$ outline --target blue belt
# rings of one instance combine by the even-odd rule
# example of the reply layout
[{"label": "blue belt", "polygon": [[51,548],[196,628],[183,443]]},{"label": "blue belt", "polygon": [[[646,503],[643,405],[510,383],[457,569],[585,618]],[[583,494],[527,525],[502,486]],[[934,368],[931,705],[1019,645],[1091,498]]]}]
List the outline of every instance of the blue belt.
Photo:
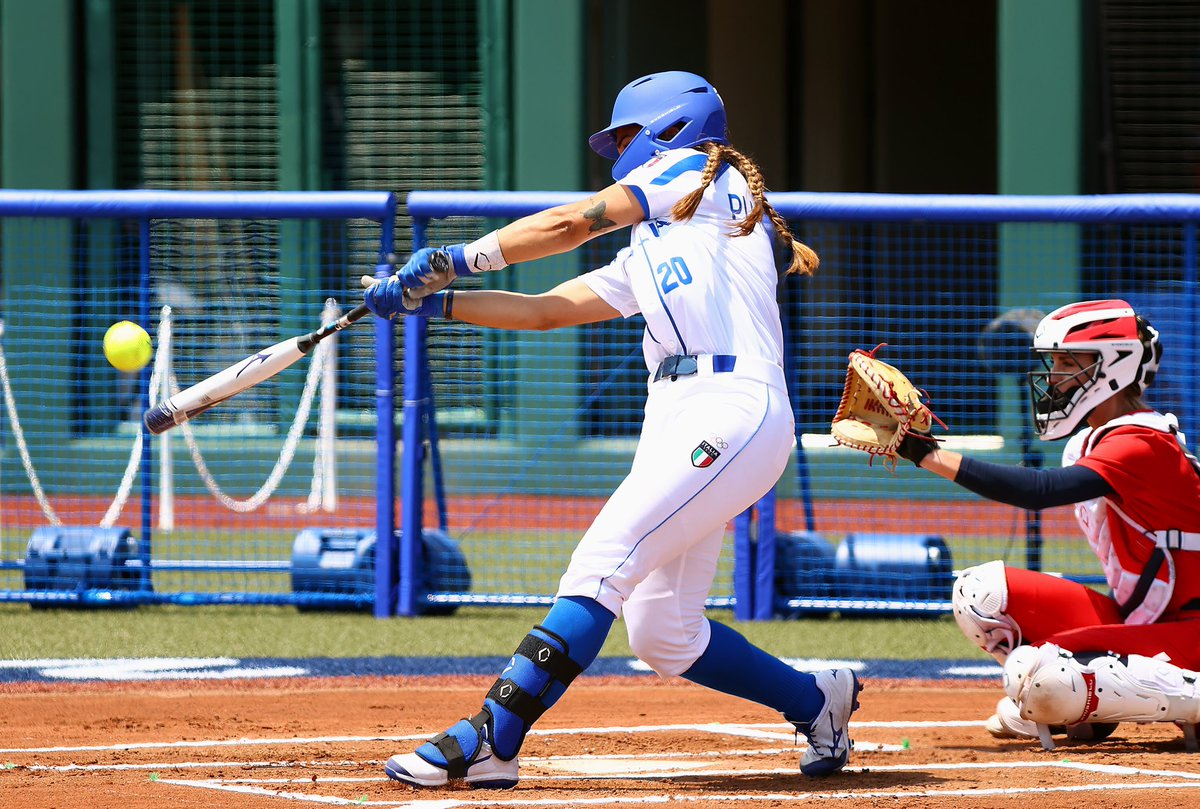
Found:
[{"label": "blue belt", "polygon": [[[696,375],[699,371],[697,354],[669,356],[662,361],[656,371],[652,381],[656,382],[668,376],[673,380],[680,376]],[[712,355],[713,373],[723,373],[733,371],[737,360],[736,356],[728,355]]]}]

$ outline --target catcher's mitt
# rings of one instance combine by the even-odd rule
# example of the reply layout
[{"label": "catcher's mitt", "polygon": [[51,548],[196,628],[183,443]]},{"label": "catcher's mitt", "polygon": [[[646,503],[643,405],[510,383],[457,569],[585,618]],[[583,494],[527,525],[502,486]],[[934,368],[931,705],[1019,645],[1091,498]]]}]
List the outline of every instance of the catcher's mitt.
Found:
[{"label": "catcher's mitt", "polygon": [[923,399],[923,394],[896,368],[877,359],[874,355],[887,344],[881,344],[871,351],[856,350],[849,355],[848,369],[842,398],[831,425],[832,436],[838,444],[866,452],[874,459],[881,456],[888,468],[894,470],[900,445],[909,433],[917,433],[930,442],[935,440],[928,436],[935,420],[945,429],[945,424],[932,413]]}]

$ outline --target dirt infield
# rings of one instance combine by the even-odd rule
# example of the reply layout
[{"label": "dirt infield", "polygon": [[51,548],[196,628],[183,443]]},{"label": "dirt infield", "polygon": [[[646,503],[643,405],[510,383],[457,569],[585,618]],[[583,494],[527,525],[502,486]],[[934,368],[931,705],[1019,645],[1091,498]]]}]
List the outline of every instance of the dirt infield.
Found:
[{"label": "dirt infield", "polygon": [[6,809],[212,807],[301,807],[312,803],[445,809],[492,806],[617,806],[664,803],[692,807],[777,807],[802,802],[844,807],[1060,807],[1172,809],[1200,802],[1200,756],[1184,752],[1182,735],[1173,725],[1123,726],[1105,744],[1073,744],[1048,754],[1032,743],[994,741],[981,728],[998,696],[997,688],[959,683],[869,681],[852,729],[857,748],[847,772],[824,780],[805,779],[796,769],[803,744],[768,710],[682,682],[662,683],[651,677],[582,677],[530,735],[522,754],[522,781],[515,790],[415,790],[383,778],[382,761],[475,709],[491,677],[432,677],[82,685],[9,685],[0,689],[0,801]]}]

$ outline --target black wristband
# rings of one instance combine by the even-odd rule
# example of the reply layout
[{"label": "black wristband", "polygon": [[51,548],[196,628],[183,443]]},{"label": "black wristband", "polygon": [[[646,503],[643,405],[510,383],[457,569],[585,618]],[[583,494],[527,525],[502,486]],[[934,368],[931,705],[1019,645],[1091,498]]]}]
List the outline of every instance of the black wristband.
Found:
[{"label": "black wristband", "polygon": [[443,317],[448,320],[452,320],[453,298],[454,294],[454,290],[446,290],[443,300]]},{"label": "black wristband", "polygon": [[908,432],[897,448],[897,454],[919,467],[923,459],[937,448],[937,441],[927,434]]}]

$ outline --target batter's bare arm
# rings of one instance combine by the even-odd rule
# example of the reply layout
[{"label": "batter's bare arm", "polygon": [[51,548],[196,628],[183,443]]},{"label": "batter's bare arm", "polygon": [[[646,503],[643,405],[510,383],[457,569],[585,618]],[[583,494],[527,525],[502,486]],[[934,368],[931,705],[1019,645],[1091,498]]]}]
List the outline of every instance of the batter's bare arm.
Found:
[{"label": "batter's bare arm", "polygon": [[496,290],[480,290],[458,291],[453,294],[451,315],[453,319],[487,327],[509,330],[535,330],[542,331],[618,318],[621,314],[600,298],[581,279],[573,278],[546,292],[534,296]]},{"label": "batter's bare arm", "polygon": [[556,207],[517,220],[497,231],[499,246],[507,263],[517,263],[534,260],[571,251],[590,240],[613,230],[630,226],[644,219],[642,206],[626,186],[615,183],[584,201]]},{"label": "batter's bare arm", "polygon": [[567,252],[605,233],[635,224],[645,218],[643,209],[628,186],[614,184],[585,200],[556,207],[522,218],[473,242],[417,250],[395,274],[400,284],[410,290],[410,300],[418,301],[448,287],[458,278],[484,272],[501,270],[511,264],[530,261]]}]

